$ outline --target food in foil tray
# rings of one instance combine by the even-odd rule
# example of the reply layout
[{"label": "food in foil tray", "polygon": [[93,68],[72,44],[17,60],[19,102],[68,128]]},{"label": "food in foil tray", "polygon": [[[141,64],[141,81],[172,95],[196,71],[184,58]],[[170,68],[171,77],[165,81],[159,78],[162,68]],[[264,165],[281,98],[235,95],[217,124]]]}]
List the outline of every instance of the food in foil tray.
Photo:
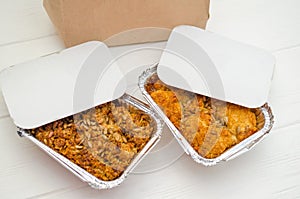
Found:
[{"label": "food in foil tray", "polygon": [[187,91],[169,86],[163,83],[158,77],[155,72],[147,81],[145,85],[146,90],[159,107],[190,144],[193,148],[201,156],[208,159],[212,159],[218,157],[228,149],[244,140],[264,127],[264,117],[260,109],[252,109],[214,99]]},{"label": "food in foil tray", "polygon": [[56,121],[35,129],[29,131],[34,137],[60,154],[64,156],[99,179],[105,181],[111,181],[118,178],[130,164],[134,157],[142,150],[156,130],[156,123],[149,115],[120,99],[113,101],[63,119]]}]

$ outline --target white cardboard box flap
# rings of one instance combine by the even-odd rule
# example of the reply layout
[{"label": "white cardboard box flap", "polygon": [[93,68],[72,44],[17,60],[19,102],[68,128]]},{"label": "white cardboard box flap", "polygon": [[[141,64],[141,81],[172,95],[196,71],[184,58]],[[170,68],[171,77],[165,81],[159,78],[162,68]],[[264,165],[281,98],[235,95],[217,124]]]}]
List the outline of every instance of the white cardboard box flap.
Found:
[{"label": "white cardboard box flap", "polygon": [[172,32],[158,66],[158,75],[162,81],[169,85],[203,95],[225,101],[252,108],[256,108],[261,106],[267,102],[270,87],[275,64],[275,60],[273,56],[267,52],[261,49],[231,40],[213,33],[191,26],[178,26]]},{"label": "white cardboard box flap", "polygon": [[26,129],[32,129],[54,121],[77,113],[118,98],[124,94],[126,89],[126,82],[123,75],[114,61],[106,45],[100,42],[89,42],[64,50],[62,52],[39,58],[35,60],[21,64],[13,66],[1,72],[0,77],[3,94],[11,116],[17,126]]}]

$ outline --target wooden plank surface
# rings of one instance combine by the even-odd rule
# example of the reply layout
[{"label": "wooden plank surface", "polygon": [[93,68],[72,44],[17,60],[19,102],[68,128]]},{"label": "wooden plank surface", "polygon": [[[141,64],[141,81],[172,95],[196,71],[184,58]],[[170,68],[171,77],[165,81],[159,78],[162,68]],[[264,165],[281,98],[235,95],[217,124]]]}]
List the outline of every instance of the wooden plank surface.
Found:
[{"label": "wooden plank surface", "polygon": [[[86,186],[79,189],[76,188],[50,194],[41,198],[82,198],[86,197],[93,198],[124,198],[124,196],[134,199],[145,198],[224,198],[287,198],[296,198],[300,197],[299,171],[300,161],[299,153],[300,151],[300,143],[294,139],[298,134],[300,126],[298,125],[274,131],[272,136],[265,140],[253,150],[246,154],[230,162],[213,167],[207,167],[200,166],[192,161],[191,158],[185,155],[171,167],[154,173],[142,175],[131,175],[124,184],[116,189],[100,191],[93,190]],[[285,136],[287,131],[290,136]]]},{"label": "wooden plank surface", "polygon": [[268,0],[260,1],[254,0],[250,1],[228,0],[211,0],[211,18],[208,24],[208,29],[214,32],[217,32],[233,39],[273,51],[296,46],[300,44],[300,17],[299,12],[300,2],[296,0],[288,0],[284,1],[280,0]]},{"label": "wooden plank surface", "polygon": [[42,0],[28,0],[24,1],[20,0],[2,0],[0,4],[0,22],[1,26],[0,41],[0,46],[4,46],[6,45],[13,44],[25,41],[29,41],[34,40],[38,38],[44,38],[52,35],[56,35],[55,28],[51,23],[42,6]]},{"label": "wooden plank surface", "polygon": [[[275,116],[275,126],[270,135],[254,149],[240,157],[227,163],[207,168],[194,163],[189,156],[183,155],[174,163],[165,168],[149,173],[132,174],[121,186],[111,190],[94,190],[74,176],[26,139],[19,138],[16,133],[16,129],[8,113],[2,94],[0,94],[0,130],[1,134],[0,147],[1,162],[0,167],[0,198],[113,198],[232,198],[300,198],[300,117],[298,113],[300,109],[300,26],[300,16],[298,12],[300,5],[300,0],[267,0],[263,1],[211,0],[211,18],[208,24],[208,29],[237,40],[261,47],[273,52],[277,62],[269,100]],[[1,0],[0,5],[0,21],[1,25],[0,42],[0,70],[12,65],[58,51],[64,48],[53,27],[43,9],[40,0]],[[113,55],[117,57],[124,73],[138,74],[135,67],[157,62],[165,42],[149,44],[126,46],[111,48]],[[166,156],[179,149],[177,145],[173,145],[164,152]],[[136,80],[132,80],[129,85],[134,85]],[[133,86],[130,92],[137,92]]]},{"label": "wooden plank surface", "polygon": [[300,71],[299,67],[300,61],[300,46],[297,47],[281,51],[273,54],[276,58],[276,65],[274,75],[274,79],[270,93],[269,101],[273,109],[275,117],[275,128],[280,127],[286,127],[290,125],[299,124],[300,122],[300,115],[296,113],[300,110],[300,78],[299,80]]}]

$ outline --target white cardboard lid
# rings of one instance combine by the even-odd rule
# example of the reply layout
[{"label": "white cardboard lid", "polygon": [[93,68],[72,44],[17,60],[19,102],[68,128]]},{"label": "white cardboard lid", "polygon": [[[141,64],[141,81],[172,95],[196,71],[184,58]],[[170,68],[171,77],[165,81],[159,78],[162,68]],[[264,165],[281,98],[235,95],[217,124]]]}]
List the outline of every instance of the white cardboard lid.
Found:
[{"label": "white cardboard lid", "polygon": [[106,45],[100,42],[93,41],[82,44],[62,51],[62,52],[39,58],[35,60],[10,67],[2,72],[0,76],[3,94],[11,116],[17,126],[26,129],[32,129],[54,121],[77,113],[121,97],[125,93],[126,87],[126,82],[123,75],[114,61]]},{"label": "white cardboard lid", "polygon": [[267,100],[273,74],[275,64],[275,60],[273,56],[264,50],[229,39],[207,31],[191,26],[183,26],[174,28],[167,43],[166,48],[163,53],[157,69],[159,78],[165,83],[172,86],[210,97],[240,105],[251,108],[256,108],[262,106]]}]

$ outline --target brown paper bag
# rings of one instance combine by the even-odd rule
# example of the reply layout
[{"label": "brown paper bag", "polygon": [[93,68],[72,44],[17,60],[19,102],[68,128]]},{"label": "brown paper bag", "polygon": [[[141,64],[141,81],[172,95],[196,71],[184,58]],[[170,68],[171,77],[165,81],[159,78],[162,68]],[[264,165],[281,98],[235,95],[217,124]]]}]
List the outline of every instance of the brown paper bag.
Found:
[{"label": "brown paper bag", "polygon": [[44,6],[49,16],[63,40],[66,46],[68,47],[88,41],[95,40],[103,41],[109,46],[157,41],[162,41],[167,39],[173,27],[184,24],[205,28],[209,15],[209,0],[83,0],[44,0]]}]

